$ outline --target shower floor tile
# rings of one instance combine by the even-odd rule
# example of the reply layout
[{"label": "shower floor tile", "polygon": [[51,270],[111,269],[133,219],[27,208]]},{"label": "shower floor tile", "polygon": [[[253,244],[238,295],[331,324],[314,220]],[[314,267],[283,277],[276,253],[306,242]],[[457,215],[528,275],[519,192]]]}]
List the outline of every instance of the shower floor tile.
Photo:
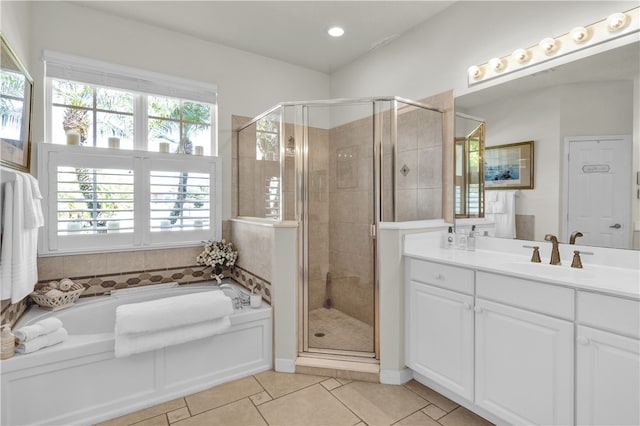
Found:
[{"label": "shower floor tile", "polygon": [[334,308],[327,309],[323,307],[315,309],[309,312],[309,347],[314,348],[369,352],[374,352],[373,337],[373,327]]}]

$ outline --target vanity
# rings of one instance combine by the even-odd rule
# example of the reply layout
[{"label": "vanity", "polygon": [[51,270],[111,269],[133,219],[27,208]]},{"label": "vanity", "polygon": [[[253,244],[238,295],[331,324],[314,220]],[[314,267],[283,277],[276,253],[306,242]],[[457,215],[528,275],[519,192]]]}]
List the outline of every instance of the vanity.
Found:
[{"label": "vanity", "polygon": [[[415,379],[484,417],[499,424],[578,425],[639,425],[640,419],[640,256],[634,251],[562,244],[560,248],[561,265],[549,265],[551,243],[478,237],[476,251],[441,248],[439,232],[407,235],[404,244],[405,281],[405,360]],[[570,268],[574,250],[583,249],[594,254],[582,258],[583,269]],[[543,263],[530,263],[532,245],[539,245]]]}]

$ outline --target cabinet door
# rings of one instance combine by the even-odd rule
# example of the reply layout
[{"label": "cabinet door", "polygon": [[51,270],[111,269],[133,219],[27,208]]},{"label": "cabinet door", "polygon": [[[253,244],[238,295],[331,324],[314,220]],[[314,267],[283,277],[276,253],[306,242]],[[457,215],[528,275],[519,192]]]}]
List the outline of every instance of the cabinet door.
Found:
[{"label": "cabinet door", "polygon": [[581,425],[640,425],[640,341],[610,333],[578,325],[577,330],[576,407],[577,423]]},{"label": "cabinet door", "polygon": [[412,369],[471,401],[473,397],[473,297],[424,284],[410,281],[409,286],[407,305],[410,313],[407,318],[408,364]]},{"label": "cabinet door", "polygon": [[476,298],[476,331],[475,403],[512,424],[565,425],[573,423],[573,323],[509,306]]}]

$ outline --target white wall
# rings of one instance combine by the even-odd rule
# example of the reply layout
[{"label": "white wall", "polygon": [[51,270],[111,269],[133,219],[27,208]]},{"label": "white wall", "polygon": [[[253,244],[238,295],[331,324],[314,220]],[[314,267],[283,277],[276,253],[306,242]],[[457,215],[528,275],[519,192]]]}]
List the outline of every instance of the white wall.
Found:
[{"label": "white wall", "polygon": [[31,57],[30,52],[30,31],[31,27],[30,16],[30,11],[31,7],[29,2],[4,1],[0,3],[0,30],[18,57],[30,72],[31,66],[30,61]]},{"label": "white wall", "polygon": [[223,160],[223,219],[231,216],[231,115],[255,116],[279,102],[301,99],[323,99],[329,97],[329,76],[325,74],[170,31],[65,2],[32,2],[31,64],[30,71],[36,83],[33,137],[33,142],[42,142],[44,137],[43,64],[40,59],[43,48],[210,83],[218,84],[219,128],[219,154]]}]

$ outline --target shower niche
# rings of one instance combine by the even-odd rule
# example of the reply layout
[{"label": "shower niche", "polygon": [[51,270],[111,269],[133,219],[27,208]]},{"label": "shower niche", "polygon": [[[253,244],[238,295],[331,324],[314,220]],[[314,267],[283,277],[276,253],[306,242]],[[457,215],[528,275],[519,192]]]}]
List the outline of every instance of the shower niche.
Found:
[{"label": "shower niche", "polygon": [[439,108],[396,97],[369,99],[351,99],[282,103],[239,127],[237,136],[236,195],[238,215],[278,221],[299,221],[299,246],[300,322],[299,351],[301,355],[323,355],[378,358],[378,284],[377,237],[380,222],[416,221],[443,218],[443,168],[445,153],[443,141],[443,113]]}]

